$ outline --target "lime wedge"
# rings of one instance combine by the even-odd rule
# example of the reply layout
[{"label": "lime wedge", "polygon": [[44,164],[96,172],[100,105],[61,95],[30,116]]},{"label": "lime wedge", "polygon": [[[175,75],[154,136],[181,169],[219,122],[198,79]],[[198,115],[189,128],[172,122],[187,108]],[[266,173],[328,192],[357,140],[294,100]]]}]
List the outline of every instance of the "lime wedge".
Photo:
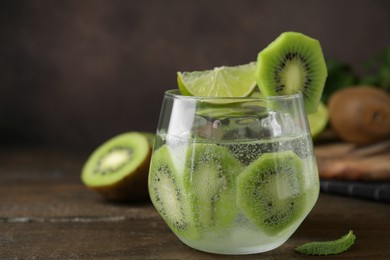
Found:
[{"label": "lime wedge", "polygon": [[308,120],[310,128],[311,135],[314,140],[325,128],[328,122],[329,117],[329,113],[327,107],[322,103],[320,103],[316,112],[308,115]]},{"label": "lime wedge", "polygon": [[231,67],[225,66],[217,67],[212,70],[188,72],[178,72],[178,85],[180,90],[183,95],[210,97],[246,97],[252,94],[252,93],[256,87],[255,73],[256,65],[255,61],[248,64]]}]

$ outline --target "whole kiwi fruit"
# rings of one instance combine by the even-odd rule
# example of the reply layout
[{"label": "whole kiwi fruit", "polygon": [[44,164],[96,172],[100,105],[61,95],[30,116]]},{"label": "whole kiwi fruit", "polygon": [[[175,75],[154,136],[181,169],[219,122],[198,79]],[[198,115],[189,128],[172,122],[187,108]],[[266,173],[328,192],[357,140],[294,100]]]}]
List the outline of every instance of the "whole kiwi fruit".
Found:
[{"label": "whole kiwi fruit", "polygon": [[328,104],[329,112],[329,117],[331,126],[336,133],[342,140],[360,145],[368,144],[388,139],[390,138],[390,95],[386,92],[372,86],[352,86],[334,93],[329,100]]}]

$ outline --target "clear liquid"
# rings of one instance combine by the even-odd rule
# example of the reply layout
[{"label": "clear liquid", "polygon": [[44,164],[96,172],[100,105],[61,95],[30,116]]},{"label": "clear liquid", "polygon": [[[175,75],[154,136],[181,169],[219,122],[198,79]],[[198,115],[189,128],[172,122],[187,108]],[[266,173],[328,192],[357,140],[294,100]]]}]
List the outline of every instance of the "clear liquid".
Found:
[{"label": "clear liquid", "polygon": [[[196,231],[197,236],[188,236],[173,229],[173,230],[180,240],[189,246],[199,250],[213,253],[226,254],[246,254],[257,253],[271,250],[283,244],[293,233],[298,227],[313,207],[317,199],[319,191],[319,182],[317,168],[315,158],[313,154],[310,135],[301,135],[303,136],[277,138],[258,140],[226,141],[220,140],[213,142],[216,145],[227,147],[233,156],[240,162],[241,166],[237,172],[237,176],[256,160],[263,154],[287,151],[294,151],[302,161],[304,172],[303,184],[300,189],[295,191],[287,190],[284,191],[284,196],[290,196],[289,192],[301,195],[300,203],[304,205],[300,210],[299,216],[286,227],[274,234],[270,234],[266,232],[252,221],[246,215],[236,204],[234,199],[231,201],[233,209],[237,212],[235,218],[226,225],[212,225],[218,223],[218,219],[213,219],[213,223],[203,223],[200,221],[191,223]],[[190,147],[197,143],[205,143],[204,139],[182,139],[161,134],[157,136],[155,151],[159,146],[168,145],[172,152],[172,157],[178,170],[180,176],[184,173],[191,157],[188,153]],[[219,217],[215,213],[215,208],[211,207],[192,207],[195,215],[200,215]],[[191,200],[185,193],[183,199]],[[236,192],[237,186],[229,187]],[[182,185],[179,180],[177,185]],[[188,220],[189,223],[193,220]]]}]

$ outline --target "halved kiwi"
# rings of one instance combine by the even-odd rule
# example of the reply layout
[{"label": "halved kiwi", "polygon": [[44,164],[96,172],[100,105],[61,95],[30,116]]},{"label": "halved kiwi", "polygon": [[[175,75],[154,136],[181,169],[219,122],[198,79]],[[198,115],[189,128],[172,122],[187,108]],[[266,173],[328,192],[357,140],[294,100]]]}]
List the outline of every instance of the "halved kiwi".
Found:
[{"label": "halved kiwi", "polygon": [[184,180],[185,188],[190,197],[191,202],[198,226],[205,228],[221,228],[226,227],[237,217],[237,211],[235,202],[236,186],[236,178],[242,169],[241,163],[232,155],[228,148],[214,144],[205,144],[200,143],[192,145],[187,154],[187,163],[184,175]]},{"label": "halved kiwi", "polygon": [[301,92],[304,98],[304,102],[307,113],[315,113],[321,98],[327,75],[327,69],[325,61],[319,41],[300,33],[294,32],[284,32],[276,39],[258,54],[256,72],[256,80],[261,92],[263,96],[273,96],[293,94]]},{"label": "halved kiwi", "polygon": [[276,234],[292,224],[296,221],[304,214],[305,200],[302,191],[304,183],[304,170],[302,161],[294,152],[290,151],[267,153],[262,155],[242,172],[238,178],[237,183],[237,204],[247,218],[267,233],[271,235]]},{"label": "halved kiwi", "polygon": [[119,201],[136,201],[148,199],[148,190],[147,186],[148,172],[151,154],[151,149],[154,135],[149,133],[131,132],[127,132],[114,137],[104,143],[95,150],[90,156],[83,167],[81,177],[82,182],[88,187],[99,192],[108,200]]},{"label": "halved kiwi", "polygon": [[183,176],[179,173],[171,155],[171,150],[168,145],[164,145],[153,153],[150,169],[149,178],[149,192],[151,200],[156,209],[167,224],[174,232],[188,238],[193,238],[197,237],[194,220],[194,211],[190,204],[190,201],[185,192],[183,182]]}]

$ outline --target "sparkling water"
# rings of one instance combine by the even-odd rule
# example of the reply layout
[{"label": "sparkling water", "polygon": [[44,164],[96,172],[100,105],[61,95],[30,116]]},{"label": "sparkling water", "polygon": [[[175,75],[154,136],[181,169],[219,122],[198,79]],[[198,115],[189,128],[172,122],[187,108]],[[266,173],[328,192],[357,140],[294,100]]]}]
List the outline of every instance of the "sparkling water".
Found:
[{"label": "sparkling water", "polygon": [[[319,191],[319,182],[317,168],[312,149],[310,134],[299,135],[295,133],[302,133],[301,129],[295,129],[292,123],[288,127],[290,118],[282,115],[273,115],[269,113],[259,119],[250,117],[229,119],[227,122],[220,119],[212,120],[205,120],[201,117],[194,120],[198,131],[191,130],[192,136],[187,137],[171,135],[164,132],[158,132],[155,146],[155,150],[164,145],[169,146],[172,158],[181,176],[188,170],[189,161],[193,157],[189,151],[198,144],[211,144],[226,147],[235,158],[239,161],[241,166],[236,173],[237,177],[248,167],[262,155],[268,153],[277,153],[285,151],[293,151],[300,159],[303,166],[303,183],[298,190],[291,190],[287,189],[283,191],[283,196],[287,197],[300,196],[299,203],[303,204],[297,218],[275,234],[270,234],[253,222],[236,204],[234,198],[231,202],[237,213],[235,218],[227,225],[220,226],[206,225],[200,222],[192,223],[188,220],[196,231],[197,236],[188,236],[184,233],[175,232],[179,239],[191,247],[212,253],[231,254],[247,254],[268,251],[281,245],[292,235],[313,207],[317,199]],[[215,211],[214,207],[191,207],[197,211],[193,214],[212,216],[217,218],[218,214],[209,211]],[[265,130],[270,128],[265,124],[273,124],[273,133]],[[214,165],[209,165],[205,162],[204,169],[212,169]],[[239,187],[233,186],[231,187],[235,193]],[[189,199],[185,193],[182,199]],[[192,192],[196,192],[197,187],[193,187]],[[251,138],[260,135],[264,138]],[[183,184],[177,181],[178,186]],[[217,196],[214,203],[218,202]],[[213,219],[215,223],[219,219]],[[283,124],[279,123],[282,119]]]}]

